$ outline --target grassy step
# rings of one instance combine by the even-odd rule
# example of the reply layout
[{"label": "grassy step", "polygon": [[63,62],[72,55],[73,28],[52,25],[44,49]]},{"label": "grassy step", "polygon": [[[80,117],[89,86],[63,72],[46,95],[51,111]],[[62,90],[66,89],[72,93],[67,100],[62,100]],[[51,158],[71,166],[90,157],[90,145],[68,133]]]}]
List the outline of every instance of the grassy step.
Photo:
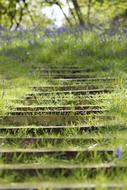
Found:
[{"label": "grassy step", "polygon": [[89,78],[83,77],[81,78],[67,78],[69,79],[65,78],[67,79],[62,78],[58,80],[59,79],[52,79],[52,81],[56,81],[55,80],[67,82],[72,81],[86,81],[84,82],[91,81],[104,81],[102,82],[107,81],[117,81],[117,78],[113,77],[95,77]]},{"label": "grassy step", "polygon": [[111,173],[115,175],[115,174],[119,172],[122,174],[122,173],[127,171],[127,166],[124,164],[118,165],[112,164],[114,163],[102,164],[97,164],[91,165],[93,164],[88,165],[70,164],[60,164],[48,165],[38,164],[34,163],[36,164],[8,164],[0,165],[0,169],[1,173],[6,174],[13,174],[14,171],[18,176],[18,174],[26,176],[29,175],[29,177],[38,176],[38,172],[42,175],[46,174],[46,172],[48,173],[49,177],[58,176],[62,175],[64,177],[74,176],[72,175],[76,173],[74,172],[79,172],[83,174],[81,175],[86,175],[87,178],[95,178],[97,174],[98,174],[103,171],[103,173],[110,177]]},{"label": "grassy step", "polygon": [[[49,147],[51,148],[44,147],[40,148],[36,145],[29,148],[32,142],[28,142],[30,143],[24,146],[23,148],[21,144],[19,144],[19,148],[15,146],[10,146],[10,148],[7,144],[6,147],[1,147],[0,153],[1,157],[0,158],[2,164],[2,162],[5,164],[9,164],[20,163],[18,164],[29,163],[51,164],[54,166],[56,163],[63,164],[65,163],[70,164],[70,162],[77,164],[83,164],[90,163],[88,164],[105,162],[106,163],[116,158],[115,154],[115,150],[111,149],[102,149],[95,150],[91,148],[91,144],[87,144],[87,148],[75,148],[71,146],[66,148],[62,148],[57,145],[51,146]],[[63,147],[65,146],[64,144]]]},{"label": "grassy step", "polygon": [[[84,78],[87,78],[96,77],[96,75],[90,75],[87,73],[72,74],[70,73],[64,74],[66,73],[62,74],[64,73],[59,74],[61,73],[40,73],[40,76],[51,77],[55,79],[62,79],[60,78],[65,79],[73,79],[71,78],[76,79],[82,78],[80,79]],[[104,80],[102,79],[98,78],[100,79],[98,80]]]},{"label": "grassy step", "polygon": [[[57,95],[53,100],[52,97],[50,97],[46,98],[46,97],[38,99],[38,100],[45,101],[43,102],[50,101],[54,102],[57,101],[70,101],[74,102],[83,101],[97,101],[95,102],[100,101],[111,99],[109,97],[107,98],[108,97],[103,97],[100,95],[96,96],[92,95],[91,96],[87,95],[86,96],[82,96],[78,95],[80,96],[67,97],[65,96],[61,97],[57,97]],[[22,102],[27,100],[23,98],[20,99],[16,98],[9,98],[11,99],[7,99],[11,102],[17,103],[21,101]],[[35,100],[33,96],[33,100],[32,98],[31,101],[37,100],[36,98]]]},{"label": "grassy step", "polygon": [[76,165],[62,164],[56,165],[58,164],[50,165],[35,164],[37,163],[33,164],[17,164],[19,165],[13,164],[9,164],[5,165],[7,164],[2,165],[1,163],[0,168],[0,170],[32,170],[43,169],[41,170],[46,169],[73,169],[71,170],[76,169],[93,169],[97,170],[100,169],[115,168],[115,169],[119,168],[123,168],[127,169],[127,166],[123,164],[124,165],[118,165],[111,163],[105,164],[101,163],[103,164],[85,165]]},{"label": "grassy step", "polygon": [[52,126],[50,125],[57,126],[75,124],[83,123],[87,123],[89,119],[90,120],[96,118],[101,122],[101,121],[110,120],[110,122],[113,118],[113,116],[109,115],[103,115],[105,114],[98,115],[100,114],[84,115],[59,115],[59,116],[56,114],[52,114],[48,115],[36,115],[38,116],[32,115],[11,115],[5,116],[0,118],[0,124],[3,125],[39,125]]},{"label": "grassy step", "polygon": [[[98,189],[98,185],[89,182],[89,183],[82,182],[80,183],[81,182],[76,183],[76,182],[67,183],[67,182],[62,183],[54,182],[56,183],[46,182],[39,183],[35,182],[37,183],[17,183],[2,185],[1,183],[0,188],[0,190],[37,190],[44,189],[61,190],[59,189],[63,190],[68,189],[72,190],[77,189],[94,190]],[[111,183],[107,183],[109,184],[105,184],[101,185],[101,188],[106,189],[110,189],[110,190],[112,189],[121,190],[125,189],[125,185],[123,184]]]},{"label": "grassy step", "polygon": [[[66,74],[66,72],[71,73],[72,73],[87,72],[88,73],[88,72],[86,69],[79,67],[80,68],[76,67],[72,68],[74,67],[70,68],[36,68],[36,72],[37,71],[49,72],[50,74],[50,72],[57,73],[55,72],[60,73],[61,73],[65,72]],[[96,72],[89,72],[90,73],[89,74],[92,73],[93,74],[94,73],[98,73]]]},{"label": "grassy step", "polygon": [[[24,100],[24,102],[26,101],[30,103],[35,102],[42,103],[40,102],[45,103],[47,102],[52,103],[50,102],[54,103],[61,102],[61,103],[63,102],[67,104],[67,102],[71,102],[74,103],[72,102],[79,104],[90,104],[91,102],[95,102],[99,101],[99,102],[104,100],[108,100],[107,96],[106,98],[101,97],[101,92],[100,94],[96,94],[96,97],[94,94],[76,95],[78,94],[74,95],[74,93],[70,98],[70,94],[64,95],[63,94],[54,96],[51,94],[52,95],[47,97],[37,96],[38,95],[34,96],[27,95],[23,98],[25,99],[21,99],[22,103]],[[20,99],[17,101],[20,102]],[[13,100],[16,101],[18,100]]]},{"label": "grassy step", "polygon": [[100,83],[102,84],[85,84],[71,85],[52,85],[48,86],[50,85],[46,86],[35,86],[31,87],[34,92],[34,90],[38,91],[49,90],[47,91],[51,90],[49,91],[54,90],[83,90],[88,89],[92,89],[96,88],[94,89],[100,88],[101,85],[104,89],[104,85],[106,87],[116,86],[113,84],[106,84]]},{"label": "grassy step", "polygon": [[44,72],[46,71],[42,72],[44,71],[37,71],[36,73],[40,74],[42,76],[50,76],[54,78],[58,77],[59,79],[59,77],[62,78],[67,78],[65,77],[69,78],[67,77],[72,78],[74,77],[75,78],[79,77],[77,78],[83,78],[83,77],[87,78],[92,77],[96,77],[97,75],[97,73],[90,73],[83,71],[79,71],[75,72],[77,71],[73,72],[75,71],[71,72],[63,71],[64,72],[60,71],[57,71],[59,72],[56,71],[52,72],[54,71],[50,71]]},{"label": "grassy step", "polygon": [[[82,85],[86,86],[88,83],[88,88],[91,88],[92,84],[93,84],[94,89],[96,85],[98,89],[98,86],[102,86],[102,85],[106,86],[110,85],[115,86],[117,87],[119,83],[118,84],[118,79],[114,80],[90,80],[92,81],[88,80],[80,79],[80,78],[76,80],[77,79],[72,80],[74,79],[70,80],[72,79],[63,79],[65,78],[56,79],[46,78],[47,85],[51,85],[56,86],[56,85],[63,86],[72,86],[72,87],[77,85],[82,86]],[[45,85],[46,87],[46,84]]]},{"label": "grassy step", "polygon": [[[67,130],[76,130],[80,132],[80,134],[84,132],[90,132],[102,130],[107,130],[108,127],[109,129],[109,127],[101,125],[95,125],[91,126],[93,125],[89,126],[86,125],[82,126],[0,126],[0,134],[15,134],[15,136],[17,132],[17,136],[20,132],[20,134],[24,134],[24,131],[30,134],[35,135],[45,134],[46,132],[46,134],[51,133],[62,133]],[[122,128],[121,125],[120,128]],[[116,129],[116,126],[115,127]]]},{"label": "grassy step", "polygon": [[23,147],[23,144],[19,142],[16,141],[13,145],[11,143],[10,146],[7,144],[3,146],[3,144],[2,144],[0,152],[0,159],[1,163],[7,164],[22,163],[40,163],[51,164],[52,162],[52,165],[57,163],[62,164],[67,163],[69,164],[71,160],[71,163],[80,164],[87,164],[85,163],[91,164],[96,163],[100,163],[102,162],[107,163],[112,160],[113,162],[116,160],[115,149],[109,149],[105,148],[95,149],[95,146],[97,146],[97,143],[88,143],[88,141],[85,147],[87,148],[82,147],[78,147],[78,145],[68,145],[68,147],[66,147],[67,145],[65,144],[59,146],[59,144],[51,145],[47,147],[47,145],[41,147],[41,145],[39,148],[38,144],[33,145],[31,141],[27,141],[25,145]]},{"label": "grassy step", "polygon": [[47,64],[45,67],[39,66],[41,67],[37,66],[32,66],[33,71],[34,70],[41,71],[50,72],[48,71],[55,72],[60,72],[64,71],[64,72],[79,71],[84,70],[86,72],[93,72],[92,69],[87,68],[87,69],[83,67],[76,66],[72,65],[73,66],[59,67],[47,67]]},{"label": "grassy step", "polygon": [[70,97],[53,97],[55,98],[51,97],[48,98],[44,97],[42,99],[42,95],[41,97],[36,97],[38,98],[35,97],[27,96],[25,100],[25,98],[20,101],[20,99],[12,102],[17,103],[21,104],[21,103],[25,105],[33,105],[31,104],[37,105],[41,105],[39,106],[43,105],[47,106],[60,105],[60,104],[63,105],[75,105],[75,106],[83,104],[86,105],[84,104],[89,105],[87,104],[92,105],[98,104],[97,103],[97,102],[101,103],[102,102],[105,100],[108,100],[108,98],[96,97],[94,98],[93,96],[95,95],[91,96],[84,95],[80,97],[75,96],[73,97],[68,98]]},{"label": "grassy step", "polygon": [[29,94],[28,93],[26,97],[36,96],[40,96],[55,95],[67,94],[82,95],[88,95],[93,94],[91,95],[96,94],[105,93],[109,93],[113,92],[113,88],[109,88],[105,89],[101,88],[103,89],[97,89],[83,90],[73,90],[59,91],[45,92],[33,92]]},{"label": "grassy step", "polygon": [[56,155],[60,156],[63,155],[68,157],[69,158],[73,158],[78,154],[83,154],[85,158],[86,157],[93,157],[95,155],[101,156],[103,157],[107,155],[114,155],[114,150],[110,149],[108,149],[102,150],[104,149],[98,150],[90,150],[82,148],[64,148],[66,149],[60,148],[54,148],[48,149],[50,148],[46,149],[47,148],[41,149],[22,149],[24,148],[20,149],[18,148],[17,150],[16,148],[8,149],[7,148],[5,149],[1,148],[0,150],[0,154],[2,155],[6,155],[7,156],[11,154],[12,155],[26,154],[27,155],[41,155],[39,156],[46,155],[50,155],[54,156]]},{"label": "grassy step", "polygon": [[[30,143],[32,147],[43,147],[47,144],[57,145],[58,143],[58,146],[62,145],[62,143],[70,143],[74,145],[77,144],[81,143],[82,144],[92,143],[101,142],[110,142],[108,141],[112,140],[116,138],[99,137],[84,137],[80,136],[74,137],[51,137],[53,136],[45,137],[40,136],[36,137],[31,137],[27,136],[23,137],[16,137],[16,135],[12,136],[6,136],[0,137],[0,143],[4,143],[5,147],[7,145],[8,147],[8,145],[10,146],[16,144],[16,146],[20,145],[20,149],[22,147],[22,143],[24,148],[30,145]],[[5,145],[5,142],[7,144]]]},{"label": "grassy step", "polygon": [[[105,135],[105,132],[107,135],[107,131],[111,131],[115,129],[116,130],[122,131],[126,131],[127,129],[126,127],[121,125],[115,126],[115,125],[110,126],[100,125],[91,125],[85,126],[86,125],[82,126],[0,126],[0,135],[4,137],[7,136],[5,137],[13,136],[11,137],[17,136],[18,137],[27,136],[38,137],[43,135],[43,137],[46,135],[52,135],[56,136],[57,135],[61,135],[61,137],[65,136],[66,133],[66,137],[70,134],[70,130],[72,136],[76,134],[77,135],[76,138],[79,135],[85,135],[89,133],[91,135],[100,133]],[[84,137],[85,139],[85,136],[82,136],[82,138]]]},{"label": "grassy step", "polygon": [[[32,99],[31,95],[29,98],[29,96],[25,99],[14,99],[9,101],[12,102],[12,105],[17,104],[14,106],[18,105],[17,106],[23,105],[24,106],[43,106],[47,107],[45,106],[49,107],[47,106],[53,107],[51,106],[68,105],[77,106],[81,104],[87,104],[85,105],[90,104],[88,105],[93,104],[97,104],[97,99],[77,99],[76,101],[75,97],[72,101],[72,99],[68,100],[70,99],[59,98],[61,99],[55,98],[57,99],[52,98],[51,100],[51,98],[47,99],[44,98],[44,100],[42,97],[38,98],[40,97],[35,98],[33,97]],[[100,99],[99,102],[100,103],[105,99]]]},{"label": "grassy step", "polygon": [[[75,69],[73,70],[78,69],[82,69],[80,68],[86,69],[83,67],[79,67],[79,65],[73,65],[75,64],[71,65],[67,66],[68,65],[60,67],[58,66],[54,66],[51,64],[50,66],[49,64],[47,68],[47,64],[44,66],[40,65],[36,66],[38,65],[32,65],[32,69],[40,69],[53,70],[53,69],[56,70],[69,69]],[[90,69],[89,68],[89,70],[90,70]]]},{"label": "grassy step", "polygon": [[71,110],[67,109],[69,110],[58,110],[56,107],[56,110],[51,110],[52,108],[50,109],[49,107],[49,110],[35,110],[27,109],[27,111],[25,111],[21,109],[17,111],[12,111],[8,114],[13,115],[43,115],[47,114],[46,115],[50,114],[65,115],[72,115],[70,114],[79,115],[86,115],[91,114],[102,113],[109,110],[106,109],[93,109],[95,108],[91,109],[93,108],[89,109],[91,108],[87,109],[81,109],[81,107],[78,111],[78,109],[73,110],[69,109]]},{"label": "grassy step", "polygon": [[15,108],[17,111],[40,111],[48,109],[49,110],[66,110],[70,109],[69,110],[72,108],[73,109],[83,109],[81,110],[90,109],[88,108],[97,109],[101,107],[98,105],[75,105],[77,106],[69,105],[65,105],[51,106],[45,106],[41,105],[43,106],[19,106]]}]

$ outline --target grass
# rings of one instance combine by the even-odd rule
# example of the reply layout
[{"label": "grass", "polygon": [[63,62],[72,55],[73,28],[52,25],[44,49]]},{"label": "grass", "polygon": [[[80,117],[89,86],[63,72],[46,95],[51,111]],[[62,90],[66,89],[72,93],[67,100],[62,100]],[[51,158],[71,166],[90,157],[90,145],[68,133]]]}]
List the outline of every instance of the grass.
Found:
[{"label": "grass", "polygon": [[[113,75],[114,76],[118,74],[118,70],[120,75],[124,75],[126,66],[126,55],[125,51],[126,47],[125,38],[124,34],[117,35],[112,37],[108,36],[99,36],[93,33],[85,33],[82,35],[67,35],[63,34],[59,37],[55,36],[56,37],[43,38],[42,42],[37,38],[33,38],[31,34],[25,34],[17,34],[12,35],[8,34],[8,39],[3,33],[4,44],[1,48],[0,56],[1,60],[0,69],[0,75],[4,80],[4,83],[2,79],[0,85],[1,89],[0,95],[5,97],[1,99],[0,104],[1,109],[0,113],[5,113],[6,109],[3,109],[3,107],[9,108],[9,102],[3,99],[15,98],[19,98],[28,92],[28,88],[32,83],[32,85],[41,84],[45,84],[45,81],[42,83],[43,73],[42,71],[42,78],[39,78],[39,74],[34,72],[32,67],[37,65],[43,67],[53,66],[57,66],[61,67],[65,64],[66,65],[70,65],[80,66],[87,69],[91,69],[100,75],[100,71],[106,71],[106,75]],[[83,39],[82,44],[80,43]],[[24,41],[22,44],[22,40]],[[48,84],[47,80],[46,84]]]},{"label": "grass", "polygon": [[[38,163],[46,165],[56,165],[60,163],[67,164],[95,164],[104,162],[105,163],[114,163],[118,165],[123,164],[127,165],[126,148],[126,134],[127,126],[126,122],[127,104],[126,77],[127,67],[126,63],[127,59],[126,49],[127,45],[126,36],[122,32],[113,36],[110,36],[106,34],[96,34],[92,32],[84,32],[81,34],[61,34],[58,36],[54,36],[42,37],[43,34],[40,32],[36,35],[20,33],[17,32],[12,35],[3,33],[1,38],[3,42],[0,48],[0,115],[4,116],[17,107],[28,106],[56,106],[58,111],[58,106],[67,105],[71,105],[71,109],[74,109],[76,104],[93,104],[108,109],[108,114],[114,116],[113,120],[109,120],[101,121],[97,118],[93,119],[91,117],[86,121],[87,125],[105,125],[105,130],[104,128],[97,131],[87,131],[82,132],[78,129],[70,128],[57,131],[57,133],[52,131],[48,132],[36,129],[5,130],[0,130],[0,137],[10,137],[10,140],[1,140],[1,150],[8,149],[15,150],[20,148],[23,149],[39,149],[43,148],[54,149],[63,149],[82,148],[94,150],[103,149],[112,149],[115,153],[107,156],[103,159],[96,155],[92,158],[86,158],[84,154],[77,154],[76,158],[69,160],[65,157],[61,158],[56,155],[52,156],[39,156],[13,155],[10,160],[1,155],[0,158],[0,164],[10,163],[16,164],[27,163]],[[66,66],[71,67],[78,67],[86,70],[87,75],[89,71],[99,77],[104,77],[108,76],[113,77],[117,77],[117,82],[109,81],[108,84],[105,82],[90,82],[95,83],[97,87],[113,87],[116,82],[115,91],[109,94],[98,94],[90,97],[81,95],[76,96],[70,93],[66,95],[63,92],[61,95],[51,94],[48,96],[37,96],[36,99],[24,101],[24,97],[34,91],[30,86],[40,86],[57,85],[61,86],[65,85],[76,85],[77,89],[82,82],[63,81],[55,80],[52,83],[52,74],[51,72],[47,74],[47,68],[58,68],[62,69]],[[97,189],[103,189],[104,184],[114,183],[127,185],[126,182],[126,172],[111,172],[109,176],[102,172],[104,171],[98,173],[95,178],[91,178],[81,171],[73,172],[71,176],[65,177],[63,173],[49,176],[50,172],[40,173],[37,170],[35,178],[28,174],[23,175],[12,172],[13,173],[0,172],[0,184],[6,184],[14,182],[33,183],[38,183],[43,182],[51,184],[59,181],[60,184],[69,183],[93,183],[97,184]],[[41,143],[29,142],[25,143],[20,138],[33,136],[43,138]],[[118,147],[122,147],[122,158],[120,159],[116,156],[115,151]],[[53,141],[43,139],[48,137],[55,138],[66,138],[59,143],[57,139]],[[85,141],[81,138],[94,138],[96,141]],[[79,141],[66,140],[68,139],[73,137],[79,137]],[[78,125],[84,125],[79,119]],[[41,71],[34,68],[41,67]],[[88,81],[83,84],[91,83]],[[15,127],[11,125],[7,127]],[[68,74],[68,72],[63,73]],[[44,189],[40,187],[39,189]]]}]

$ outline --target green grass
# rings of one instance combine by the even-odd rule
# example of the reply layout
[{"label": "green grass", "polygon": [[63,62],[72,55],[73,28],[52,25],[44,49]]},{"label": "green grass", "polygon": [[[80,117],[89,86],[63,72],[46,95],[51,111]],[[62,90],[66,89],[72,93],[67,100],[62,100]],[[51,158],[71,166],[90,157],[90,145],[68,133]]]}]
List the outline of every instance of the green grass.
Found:
[{"label": "green grass", "polygon": [[[79,155],[74,159],[69,160],[65,158],[62,159],[48,156],[38,157],[35,155],[29,158],[22,155],[12,157],[10,162],[14,164],[25,163],[33,163],[50,164],[55,165],[59,163],[86,164],[108,162],[112,162],[118,165],[123,164],[127,165],[127,158],[126,153],[127,147],[126,143],[127,117],[127,94],[126,87],[127,57],[126,50],[127,44],[126,37],[123,33],[112,36],[95,34],[91,32],[85,32],[79,35],[77,34],[62,34],[59,36],[51,37],[47,37],[42,41],[35,36],[34,37],[30,34],[21,34],[20,38],[16,32],[13,37],[9,33],[10,42],[6,41],[6,34],[3,34],[4,42],[0,47],[0,115],[2,116],[7,115],[10,110],[14,110],[18,106],[34,106],[43,105],[50,106],[71,105],[72,110],[77,103],[77,98],[79,103],[84,104],[92,104],[102,106],[108,109],[108,114],[114,116],[113,120],[100,121],[98,118],[92,119],[92,117],[87,120],[87,125],[103,124],[106,128],[95,132],[85,132],[81,133],[79,129],[66,129],[57,133],[53,132],[47,133],[42,132],[38,133],[37,129],[32,130],[24,129],[12,132],[7,131],[0,131],[0,137],[42,137],[42,139],[48,137],[57,138],[61,137],[65,138],[70,137],[88,138],[90,137],[95,138],[95,142],[84,142],[81,138],[78,143],[76,142],[64,140],[59,144],[57,140],[53,142],[33,143],[28,143],[24,144],[21,140],[11,140],[7,142],[4,140],[1,141],[1,149],[9,149],[14,150],[20,148],[28,149],[55,148],[67,149],[76,148],[82,148],[96,150],[101,149],[114,149],[114,155],[105,158],[105,160],[95,155],[95,157],[90,159],[84,158],[84,155]],[[34,86],[45,86],[53,84],[58,85],[63,85],[64,83],[56,79],[52,84],[50,74],[45,76],[44,70],[39,72],[34,69],[34,67],[42,67],[45,71],[48,67],[53,68],[62,68],[67,66],[74,66],[90,70],[90,72],[96,73],[96,76],[105,76],[117,77],[117,86],[112,94],[106,94],[96,95],[90,98],[86,98],[81,95],[77,97],[71,94],[66,95],[62,94],[61,95],[51,94],[50,96],[42,97],[38,96],[36,100],[31,103],[28,101],[19,101],[34,90],[29,87]],[[38,171],[36,177],[32,177],[26,174],[26,175],[2,172],[0,174],[0,182],[6,184],[13,182],[33,183],[46,182],[50,184],[58,182],[62,184],[67,183],[83,182],[88,183],[96,183],[99,190],[102,188],[103,184],[113,183],[124,184],[126,185],[126,172],[121,173],[115,172],[108,176],[101,172],[93,179],[88,178],[83,172],[79,171],[80,172],[73,172],[72,177],[65,178],[63,174],[59,176],[50,177],[48,172],[42,175]],[[122,147],[122,158],[118,159],[115,155],[115,151],[117,147]],[[9,163],[8,158],[7,160],[1,156],[0,159],[0,164]],[[108,84],[114,87],[114,81]],[[77,121],[79,125],[84,125],[81,121]],[[72,82],[65,82],[66,85],[72,84]],[[96,86],[100,86],[100,82],[96,82]],[[79,82],[74,83],[78,86]],[[30,43],[33,39],[34,43]]]},{"label": "green grass", "polygon": [[[37,66],[46,67],[50,66],[54,67],[58,66],[61,67],[65,65],[70,65],[79,66],[87,69],[91,69],[100,75],[100,71],[106,71],[106,75],[120,75],[124,76],[126,73],[126,62],[127,58],[126,53],[126,37],[122,33],[120,38],[118,35],[112,37],[108,36],[99,36],[93,33],[85,33],[82,35],[61,35],[60,37],[46,38],[42,42],[37,38],[33,38],[32,35],[24,34],[24,37],[22,33],[21,40],[16,33],[12,39],[9,35],[11,42],[6,44],[1,47],[0,56],[1,61],[0,66],[0,74],[1,78],[0,87],[0,92],[1,96],[4,92],[4,98],[1,99],[0,104],[0,114],[4,113],[8,109],[3,109],[3,107],[9,108],[10,102],[4,100],[6,99],[13,98],[19,98],[29,91],[28,90],[29,85],[40,84],[42,85],[45,84],[44,80],[37,78],[40,76],[33,71],[32,66]],[[35,43],[31,45],[27,41],[34,40]],[[5,33],[3,37],[6,37]],[[21,41],[23,37],[24,41]]]}]

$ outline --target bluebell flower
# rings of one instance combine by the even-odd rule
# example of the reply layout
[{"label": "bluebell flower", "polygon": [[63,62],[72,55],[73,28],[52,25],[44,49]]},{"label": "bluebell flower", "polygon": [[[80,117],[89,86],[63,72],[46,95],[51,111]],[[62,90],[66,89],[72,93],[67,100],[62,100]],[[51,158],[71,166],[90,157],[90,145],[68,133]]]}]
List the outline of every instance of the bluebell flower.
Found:
[{"label": "bluebell flower", "polygon": [[49,75],[48,74],[48,71],[45,67],[43,70],[44,77],[45,76]]},{"label": "bluebell flower", "polygon": [[123,32],[127,35],[127,28],[123,28]]},{"label": "bluebell flower", "polygon": [[2,92],[2,98],[3,98],[5,94],[4,89]]},{"label": "bluebell flower", "polygon": [[12,86],[12,80],[10,80],[10,86]]},{"label": "bluebell flower", "polygon": [[122,148],[121,147],[117,147],[115,151],[115,154],[117,158],[122,158]]},{"label": "bluebell flower", "polygon": [[64,33],[66,32],[66,28],[65,27],[61,27],[57,29],[57,33],[59,34]]},{"label": "bluebell flower", "polygon": [[28,73],[29,76],[32,76],[33,74],[33,70],[30,70]]},{"label": "bluebell flower", "polygon": [[48,36],[53,36],[54,34],[55,33],[51,30],[47,28],[45,31],[45,35]]}]

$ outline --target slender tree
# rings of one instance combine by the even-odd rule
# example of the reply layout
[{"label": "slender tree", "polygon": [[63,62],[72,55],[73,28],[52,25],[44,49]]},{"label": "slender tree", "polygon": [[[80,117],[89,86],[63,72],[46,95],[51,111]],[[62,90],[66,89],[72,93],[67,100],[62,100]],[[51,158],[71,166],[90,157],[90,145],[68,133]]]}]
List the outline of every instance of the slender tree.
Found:
[{"label": "slender tree", "polygon": [[84,25],[85,24],[82,13],[80,7],[80,6],[77,0],[71,0],[73,4],[76,14],[78,18],[79,22],[80,25]]}]

